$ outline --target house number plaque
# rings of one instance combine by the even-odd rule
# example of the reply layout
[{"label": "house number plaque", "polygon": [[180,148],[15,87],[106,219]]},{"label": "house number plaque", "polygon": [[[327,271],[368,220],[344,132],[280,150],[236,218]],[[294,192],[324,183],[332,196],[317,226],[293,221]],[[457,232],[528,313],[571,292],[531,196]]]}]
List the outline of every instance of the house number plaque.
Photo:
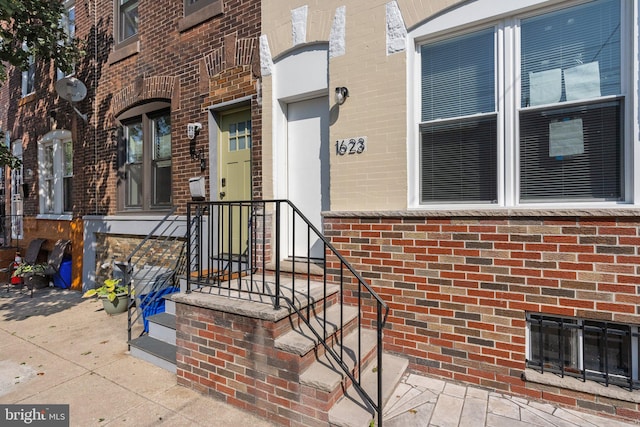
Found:
[{"label": "house number plaque", "polygon": [[360,154],[364,152],[366,148],[367,136],[357,137],[344,139],[336,141],[335,145],[336,155],[344,156],[345,155],[351,155]]}]

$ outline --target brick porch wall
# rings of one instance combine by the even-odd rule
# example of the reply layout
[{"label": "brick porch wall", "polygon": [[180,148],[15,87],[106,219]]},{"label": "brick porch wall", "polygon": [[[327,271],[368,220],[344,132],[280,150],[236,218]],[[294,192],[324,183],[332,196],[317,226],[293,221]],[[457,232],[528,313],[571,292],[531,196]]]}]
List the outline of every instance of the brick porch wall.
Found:
[{"label": "brick porch wall", "polygon": [[326,235],[391,307],[385,336],[385,349],[408,357],[414,370],[486,387],[491,389],[622,417],[640,419],[640,407],[636,403],[524,381],[526,312],[611,321],[635,325],[640,324],[639,292],[640,276],[640,218],[628,210],[625,217],[528,216],[424,217],[417,214],[400,214],[395,217],[351,214],[327,214],[324,219]]},{"label": "brick porch wall", "polygon": [[274,341],[277,336],[290,328],[288,317],[277,322],[259,319],[239,314],[227,313],[207,308],[178,303],[176,307],[177,377],[178,384],[246,410],[284,426],[327,426],[327,412],[339,395],[330,394],[299,383],[300,373],[313,357],[313,353],[307,358],[274,349]]}]

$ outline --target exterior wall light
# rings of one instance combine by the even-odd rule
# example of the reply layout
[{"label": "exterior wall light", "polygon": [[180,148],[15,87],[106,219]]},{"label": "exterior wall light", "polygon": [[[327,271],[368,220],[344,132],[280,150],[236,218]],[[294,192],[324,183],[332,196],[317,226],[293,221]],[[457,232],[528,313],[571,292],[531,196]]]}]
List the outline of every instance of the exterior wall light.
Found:
[{"label": "exterior wall light", "polygon": [[335,92],[335,100],[336,104],[341,105],[345,102],[347,97],[349,96],[349,92],[347,88],[345,87],[336,87]]}]

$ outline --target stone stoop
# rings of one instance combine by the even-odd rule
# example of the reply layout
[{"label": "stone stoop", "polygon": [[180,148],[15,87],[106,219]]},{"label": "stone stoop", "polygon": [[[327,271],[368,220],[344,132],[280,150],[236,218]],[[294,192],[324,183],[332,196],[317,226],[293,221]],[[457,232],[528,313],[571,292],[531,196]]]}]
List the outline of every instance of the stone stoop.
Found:
[{"label": "stone stoop", "polygon": [[176,327],[175,304],[171,299],[171,295],[165,295],[165,312],[152,315],[147,318],[149,327],[148,335],[143,335],[130,341],[130,354],[135,357],[146,361],[174,373],[177,373],[176,362]]}]

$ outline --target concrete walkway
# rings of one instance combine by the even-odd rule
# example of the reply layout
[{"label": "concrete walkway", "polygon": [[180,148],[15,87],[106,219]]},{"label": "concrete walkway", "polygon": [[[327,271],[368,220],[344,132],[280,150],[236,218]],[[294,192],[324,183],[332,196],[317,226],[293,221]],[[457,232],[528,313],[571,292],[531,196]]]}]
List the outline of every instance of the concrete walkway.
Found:
[{"label": "concrete walkway", "polygon": [[[78,292],[55,289],[37,290],[32,299],[14,289],[7,292],[4,286],[0,290],[0,404],[70,404],[70,426],[155,426],[160,424],[170,426],[239,426],[264,427],[274,425],[236,408],[177,385],[175,375],[128,355],[126,343],[126,315],[109,316],[103,312],[101,302],[94,299],[83,300]],[[396,427],[427,426],[466,426],[517,427],[521,426],[600,427],[632,425],[608,419],[506,396],[418,375],[406,374],[385,410],[385,425]]]}]

